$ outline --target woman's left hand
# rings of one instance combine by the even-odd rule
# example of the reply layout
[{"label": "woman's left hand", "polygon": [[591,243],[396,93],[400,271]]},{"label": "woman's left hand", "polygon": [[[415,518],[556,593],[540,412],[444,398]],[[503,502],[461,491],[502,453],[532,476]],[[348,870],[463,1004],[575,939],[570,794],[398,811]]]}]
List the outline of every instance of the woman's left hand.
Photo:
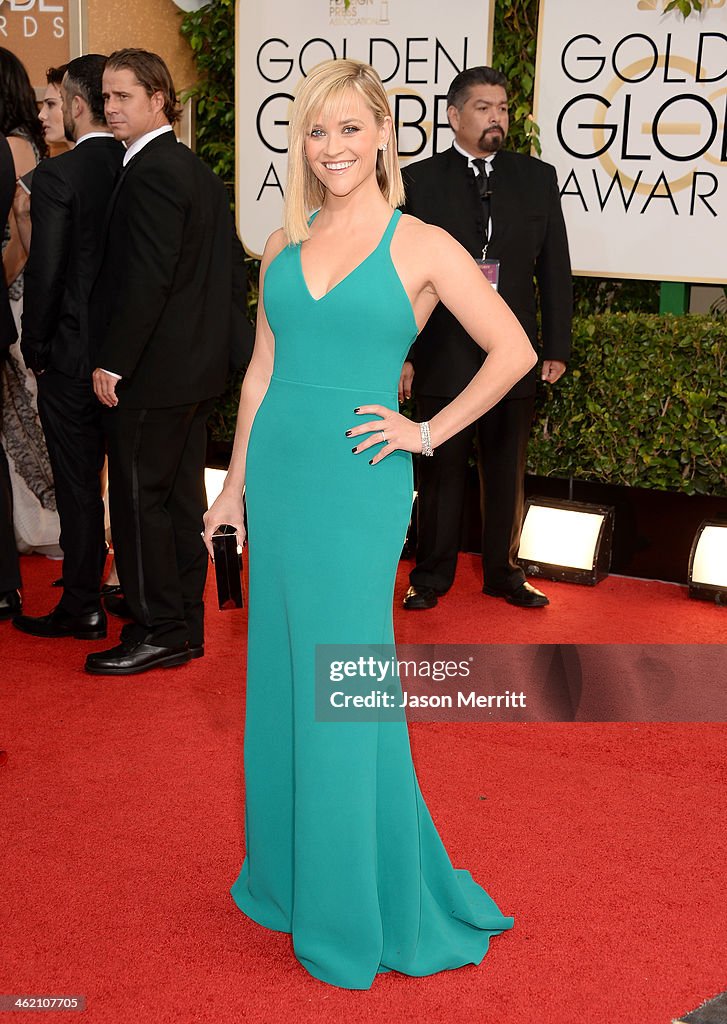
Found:
[{"label": "woman's left hand", "polygon": [[397,412],[384,406],[376,405],[366,405],[353,410],[358,416],[375,416],[380,418],[374,420],[370,420],[346,431],[346,436],[352,438],[368,435],[353,448],[353,455],[360,454],[375,446],[381,446],[370,461],[374,465],[396,450],[420,453],[422,449],[421,431],[418,424]]}]

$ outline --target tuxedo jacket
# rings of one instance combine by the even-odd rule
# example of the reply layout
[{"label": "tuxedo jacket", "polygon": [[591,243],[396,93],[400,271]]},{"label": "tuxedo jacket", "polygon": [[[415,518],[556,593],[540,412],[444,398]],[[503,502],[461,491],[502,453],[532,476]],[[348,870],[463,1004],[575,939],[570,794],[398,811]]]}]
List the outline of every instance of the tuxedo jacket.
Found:
[{"label": "tuxedo jacket", "polygon": [[126,409],[160,408],[191,404],[219,395],[226,385],[230,364],[241,365],[252,352],[253,331],[246,317],[246,276],[243,250],[236,233],[224,184],[199,158],[169,132],[152,139],[124,168],[110,201],[102,262],[92,290],[90,306],[92,353],[92,365],[121,375],[115,392]]},{"label": "tuxedo jacket", "polygon": [[[487,249],[487,259],[500,259],[499,293],[517,317],[535,349],[538,339],[535,278],[541,306],[542,359],[569,360],[573,298],[569,251],[555,169],[540,160],[507,150],[496,153],[488,182],[491,193],[492,236]],[[453,148],[403,169],[406,196],[405,211],[426,222],[442,227],[460,242],[474,258],[481,258],[485,235],[483,206],[474,173],[468,167],[468,160]],[[452,398],[466,386],[483,363],[484,353],[442,303],[438,304],[409,354],[415,367],[414,388],[416,394]],[[506,398],[524,398],[535,393],[536,372],[535,368],[512,388]]]},{"label": "tuxedo jacket", "polygon": [[[0,238],[2,237],[14,197],[16,176],[12,153],[4,135],[0,132]],[[9,302],[8,291],[5,276],[0,265],[0,361],[4,356],[9,348],[17,338],[17,332],[11,308]]]},{"label": "tuxedo jacket", "polygon": [[105,214],[123,158],[124,147],[110,136],[86,139],[76,149],[39,163],[33,175],[31,210],[32,226],[31,249],[25,270],[24,301],[21,347],[26,364],[38,372],[51,367],[68,376],[79,379],[89,377],[91,370],[89,355],[88,300],[97,269]]}]

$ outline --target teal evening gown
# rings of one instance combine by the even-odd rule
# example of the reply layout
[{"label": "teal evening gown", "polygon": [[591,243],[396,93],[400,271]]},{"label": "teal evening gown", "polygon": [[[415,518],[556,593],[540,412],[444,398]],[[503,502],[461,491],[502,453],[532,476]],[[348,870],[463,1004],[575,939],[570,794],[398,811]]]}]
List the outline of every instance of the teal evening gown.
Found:
[{"label": "teal evening gown", "polygon": [[249,530],[249,634],[245,734],[246,858],[231,893],[238,907],[261,926],[292,934],[296,957],[313,977],[349,989],[369,989],[377,973],[392,970],[416,977],[481,961],[491,937],[513,926],[467,871],[453,869],[418,787],[405,722],[316,722],[314,706],[315,646],[319,644],[393,644],[392,601],[396,570],[410,514],[413,492],[410,454],[398,450],[373,467],[368,462],[378,447],[355,456],[345,431],[363,420],[353,409],[369,403],[396,409],[399,371],[417,331],[412,308],[390,257],[390,242],[401,214],[395,212],[377,249],[319,301],[312,298],[301,270],[300,246],[287,246],[272,262],[265,277],[264,308],[275,339],[274,372],[252,428],[247,454],[246,495]]}]

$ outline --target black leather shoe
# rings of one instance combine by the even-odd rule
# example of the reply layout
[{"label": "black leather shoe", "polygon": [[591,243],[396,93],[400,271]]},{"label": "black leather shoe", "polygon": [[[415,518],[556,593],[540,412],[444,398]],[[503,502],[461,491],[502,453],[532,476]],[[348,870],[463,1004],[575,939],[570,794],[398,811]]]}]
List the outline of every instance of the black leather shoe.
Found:
[{"label": "black leather shoe", "polygon": [[108,613],[117,617],[125,619],[133,619],[132,613],[122,593],[107,594],[103,599],[104,605]]},{"label": "black leather shoe", "polygon": [[200,658],[204,656],[204,645],[203,644],[199,645],[190,645],[188,648],[191,659],[196,659]]},{"label": "black leather shoe", "polygon": [[[104,597],[121,593],[122,588],[121,588],[120,584],[103,584],[100,589],[100,595]],[[51,586],[55,588],[64,588],[64,581],[63,577],[61,577],[52,582]]]},{"label": "black leather shoe", "polygon": [[34,636],[46,638],[63,638],[72,637],[77,639],[92,640],[104,639],[107,634],[107,620],[103,609],[80,616],[73,616],[59,606],[45,616],[35,617],[20,614],[14,617],[13,624],[17,629]]},{"label": "black leather shoe", "polygon": [[422,587],[410,586],[404,599],[403,604],[404,608],[408,610],[425,610],[430,609],[436,606],[438,602],[438,596],[432,588],[426,587]]},{"label": "black leather shoe", "polygon": [[93,674],[112,675],[123,675],[136,674],[149,670],[162,667],[166,668],[186,664],[192,658],[187,644],[176,647],[161,647],[137,640],[123,640],[119,645],[108,650],[88,655],[85,665],[86,671]]},{"label": "black leather shoe", "polygon": [[0,593],[0,620],[5,620],[10,619],[19,614],[22,609],[22,602],[20,594],[18,590],[13,590]]},{"label": "black leather shoe", "polygon": [[547,606],[550,602],[546,595],[525,581],[517,588],[513,591],[509,592],[490,587],[484,586],[482,592],[490,596],[502,597],[510,603],[518,607],[529,608],[534,608]]}]

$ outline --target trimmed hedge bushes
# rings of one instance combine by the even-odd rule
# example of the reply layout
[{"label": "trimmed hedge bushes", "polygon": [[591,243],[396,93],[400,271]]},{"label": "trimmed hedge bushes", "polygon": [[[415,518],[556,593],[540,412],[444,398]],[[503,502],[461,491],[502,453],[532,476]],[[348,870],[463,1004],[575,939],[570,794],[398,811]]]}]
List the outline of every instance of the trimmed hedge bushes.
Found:
[{"label": "trimmed hedge bushes", "polygon": [[553,388],[541,389],[529,452],[528,470],[538,475],[590,479],[609,483],[699,494],[727,495],[727,319],[691,315],[678,317],[633,313],[616,313],[579,318],[574,323],[573,358],[566,375]]}]

